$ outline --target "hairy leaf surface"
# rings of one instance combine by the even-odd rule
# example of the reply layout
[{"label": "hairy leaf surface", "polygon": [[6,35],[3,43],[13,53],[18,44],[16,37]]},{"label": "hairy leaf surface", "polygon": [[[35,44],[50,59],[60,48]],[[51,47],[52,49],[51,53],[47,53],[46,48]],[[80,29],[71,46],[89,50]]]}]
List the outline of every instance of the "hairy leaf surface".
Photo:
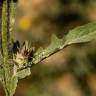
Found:
[{"label": "hairy leaf surface", "polygon": [[45,49],[42,48],[38,49],[36,53],[34,54],[33,63],[36,64],[45,58],[49,57],[51,55],[59,50],[63,49],[64,48],[69,45],[77,43],[82,43],[92,41],[94,39],[96,39],[96,22],[92,22],[94,23],[90,23],[83,26],[78,27],[70,31],[69,32],[68,34],[61,39],[58,38],[54,35],[52,35],[51,44]]}]

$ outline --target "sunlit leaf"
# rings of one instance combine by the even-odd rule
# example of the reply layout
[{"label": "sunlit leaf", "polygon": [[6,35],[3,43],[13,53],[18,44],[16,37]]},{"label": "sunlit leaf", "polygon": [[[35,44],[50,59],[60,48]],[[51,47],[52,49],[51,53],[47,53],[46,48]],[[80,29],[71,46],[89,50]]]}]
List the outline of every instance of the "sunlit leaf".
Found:
[{"label": "sunlit leaf", "polygon": [[69,32],[66,36],[61,39],[58,38],[54,35],[52,35],[51,44],[45,49],[44,50],[40,48],[39,51],[36,52],[33,59],[33,63],[36,64],[45,58],[49,57],[51,55],[59,50],[60,50],[69,45],[77,43],[82,43],[92,41],[94,39],[96,39],[96,22],[92,22],[94,23],[90,23],[83,26],[78,27],[70,31]]}]

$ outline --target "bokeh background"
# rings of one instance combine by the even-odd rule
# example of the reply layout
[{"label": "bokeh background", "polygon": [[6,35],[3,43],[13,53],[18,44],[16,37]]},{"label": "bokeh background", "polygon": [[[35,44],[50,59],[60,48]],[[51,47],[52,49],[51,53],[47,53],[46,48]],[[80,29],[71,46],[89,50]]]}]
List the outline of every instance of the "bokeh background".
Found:
[{"label": "bokeh background", "polygon": [[[31,76],[24,78],[26,79],[19,80],[18,86],[16,92],[14,96],[96,96],[96,74],[95,70],[96,66],[96,41],[95,41],[85,44],[78,44],[72,45],[60,51],[46,59],[31,68],[32,73]],[[68,33],[68,31],[76,27],[87,23],[96,20],[96,0],[19,0],[18,3],[17,9],[17,13],[13,36],[14,40],[19,40],[21,43],[26,40],[28,40],[31,42],[32,46],[35,46],[35,50],[37,50],[41,45],[44,49],[45,48],[49,45],[51,41],[50,40],[52,34],[56,34],[58,38],[62,38],[64,35]],[[3,96],[3,92],[1,84],[0,92],[0,96]]]}]

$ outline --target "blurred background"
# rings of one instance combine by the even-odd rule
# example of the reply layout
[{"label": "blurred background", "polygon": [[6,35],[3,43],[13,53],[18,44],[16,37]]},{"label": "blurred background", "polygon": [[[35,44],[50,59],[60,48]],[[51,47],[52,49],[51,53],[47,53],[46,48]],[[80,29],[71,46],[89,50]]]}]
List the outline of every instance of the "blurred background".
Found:
[{"label": "blurred background", "polygon": [[[78,44],[72,45],[60,51],[46,59],[31,68],[32,73],[31,76],[24,78],[26,79],[19,80],[18,86],[16,92],[14,96],[96,96],[96,74],[95,70],[96,66],[96,41],[95,41],[84,44]],[[52,34],[56,34],[58,38],[62,38],[64,35],[68,33],[68,31],[78,26],[83,25],[89,22],[94,21],[96,20],[96,0],[18,0],[17,13],[13,36],[14,40],[19,40],[21,43],[26,40],[28,40],[31,42],[32,46],[35,46],[35,50],[37,50],[41,45],[44,49],[45,48],[49,45],[51,41],[50,40]],[[4,96],[3,95],[2,85],[0,91],[1,95],[0,96]]]}]

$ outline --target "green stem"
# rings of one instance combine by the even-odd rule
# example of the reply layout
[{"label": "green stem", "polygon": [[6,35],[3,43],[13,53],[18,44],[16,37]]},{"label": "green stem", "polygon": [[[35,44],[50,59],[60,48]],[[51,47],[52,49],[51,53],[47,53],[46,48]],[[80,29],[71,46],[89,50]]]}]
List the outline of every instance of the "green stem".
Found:
[{"label": "green stem", "polygon": [[14,96],[12,95],[16,92],[15,91],[17,84],[18,80],[16,76],[15,78],[13,75],[14,74],[13,71],[14,71],[10,63],[11,63],[9,59],[12,59],[13,54],[14,53],[10,52],[10,45],[12,45],[12,37],[11,37],[12,35],[14,22],[12,20],[14,19],[15,21],[15,16],[16,10],[15,12],[16,7],[16,3],[13,2],[13,0],[10,0],[10,3],[9,0],[5,0],[4,2],[3,0],[2,15],[2,26],[1,30],[2,36],[2,45],[3,61],[3,74],[4,72],[3,80],[3,84],[5,92],[5,95],[8,96]]},{"label": "green stem", "polygon": [[[14,29],[14,25],[16,13],[16,3],[12,0],[10,2],[10,9],[9,7],[10,15],[10,27],[9,25],[10,29],[9,27],[10,32],[10,36],[12,36]],[[12,40],[12,37],[9,38]]]},{"label": "green stem", "polygon": [[7,10],[8,12],[8,3],[7,5],[8,1],[6,0],[3,2],[2,13],[2,31],[1,29],[2,33],[2,43],[3,57],[3,62],[4,76],[4,84],[5,92],[6,96],[10,96],[9,87],[11,75],[10,69],[10,65],[8,63],[8,58],[9,60],[8,55],[8,44],[7,40],[8,40],[7,36],[8,28],[7,30],[8,26],[7,23],[8,25],[8,15],[7,17],[8,13]]}]

